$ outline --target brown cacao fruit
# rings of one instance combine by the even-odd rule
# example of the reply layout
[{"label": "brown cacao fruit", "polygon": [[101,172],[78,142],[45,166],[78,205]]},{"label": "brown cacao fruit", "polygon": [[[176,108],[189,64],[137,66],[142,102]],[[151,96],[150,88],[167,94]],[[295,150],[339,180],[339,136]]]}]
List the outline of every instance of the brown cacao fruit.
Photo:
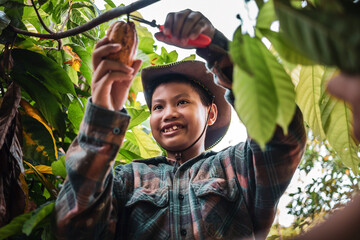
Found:
[{"label": "brown cacao fruit", "polygon": [[118,61],[132,67],[132,65],[135,57],[138,44],[138,39],[134,22],[129,22],[127,23],[123,21],[119,21],[112,24],[107,31],[107,36],[112,43],[120,43],[121,47],[120,51],[109,55],[107,59]]}]

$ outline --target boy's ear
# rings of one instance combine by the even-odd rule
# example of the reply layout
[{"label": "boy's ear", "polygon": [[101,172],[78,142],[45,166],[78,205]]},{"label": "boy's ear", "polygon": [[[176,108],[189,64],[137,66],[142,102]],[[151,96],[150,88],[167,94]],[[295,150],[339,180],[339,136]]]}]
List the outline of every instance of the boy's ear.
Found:
[{"label": "boy's ear", "polygon": [[210,126],[214,124],[217,118],[218,111],[217,108],[216,104],[212,103],[212,105],[209,118],[207,124]]}]

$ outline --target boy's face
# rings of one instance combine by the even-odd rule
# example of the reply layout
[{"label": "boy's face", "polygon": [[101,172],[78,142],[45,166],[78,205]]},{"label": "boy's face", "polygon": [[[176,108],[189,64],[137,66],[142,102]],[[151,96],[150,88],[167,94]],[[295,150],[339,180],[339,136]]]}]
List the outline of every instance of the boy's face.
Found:
[{"label": "boy's face", "polygon": [[[171,151],[180,151],[192,144],[200,135],[204,128],[207,116],[208,107],[204,106],[202,103],[199,95],[190,84],[178,82],[171,82],[159,85],[155,90],[152,97],[152,106],[150,119],[150,123],[153,135],[156,141],[164,148]],[[200,141],[204,147],[205,133]]]}]

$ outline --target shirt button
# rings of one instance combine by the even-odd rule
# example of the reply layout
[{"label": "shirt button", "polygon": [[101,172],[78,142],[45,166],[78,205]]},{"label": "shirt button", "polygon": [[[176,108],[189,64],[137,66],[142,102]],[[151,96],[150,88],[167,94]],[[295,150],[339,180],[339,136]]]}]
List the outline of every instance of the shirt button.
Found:
[{"label": "shirt button", "polygon": [[178,198],[181,200],[185,199],[184,198],[184,195],[180,194],[179,194]]},{"label": "shirt button", "polygon": [[113,132],[115,135],[119,135],[120,133],[120,128],[113,128]]},{"label": "shirt button", "polygon": [[181,233],[182,236],[186,236],[187,232],[185,229],[182,229],[180,233]]}]

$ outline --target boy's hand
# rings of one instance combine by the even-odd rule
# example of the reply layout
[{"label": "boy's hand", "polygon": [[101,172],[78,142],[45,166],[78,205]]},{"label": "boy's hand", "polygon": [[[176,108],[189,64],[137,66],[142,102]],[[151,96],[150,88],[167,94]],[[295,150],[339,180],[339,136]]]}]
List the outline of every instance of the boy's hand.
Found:
[{"label": "boy's hand", "polygon": [[120,50],[121,48],[120,44],[116,44],[110,43],[107,37],[105,37],[98,42],[94,51],[92,59],[93,63],[92,92],[92,100],[94,104],[111,110],[117,111],[122,109],[127,99],[129,90],[133,79],[139,70],[142,62],[139,58],[133,61],[133,65],[130,67],[122,63],[116,61],[105,59],[110,53],[114,53]]},{"label": "boy's hand", "polygon": [[[206,35],[213,39],[215,32],[215,28],[211,23],[202,13],[193,11],[189,9],[187,9],[176,13],[172,12],[167,15],[166,20],[164,26],[163,32],[156,33],[155,36],[159,41],[162,41],[168,44],[173,45],[184,48],[195,48],[186,44],[188,39],[195,40],[201,33]],[[171,38],[167,37],[169,35],[173,36]]]}]

